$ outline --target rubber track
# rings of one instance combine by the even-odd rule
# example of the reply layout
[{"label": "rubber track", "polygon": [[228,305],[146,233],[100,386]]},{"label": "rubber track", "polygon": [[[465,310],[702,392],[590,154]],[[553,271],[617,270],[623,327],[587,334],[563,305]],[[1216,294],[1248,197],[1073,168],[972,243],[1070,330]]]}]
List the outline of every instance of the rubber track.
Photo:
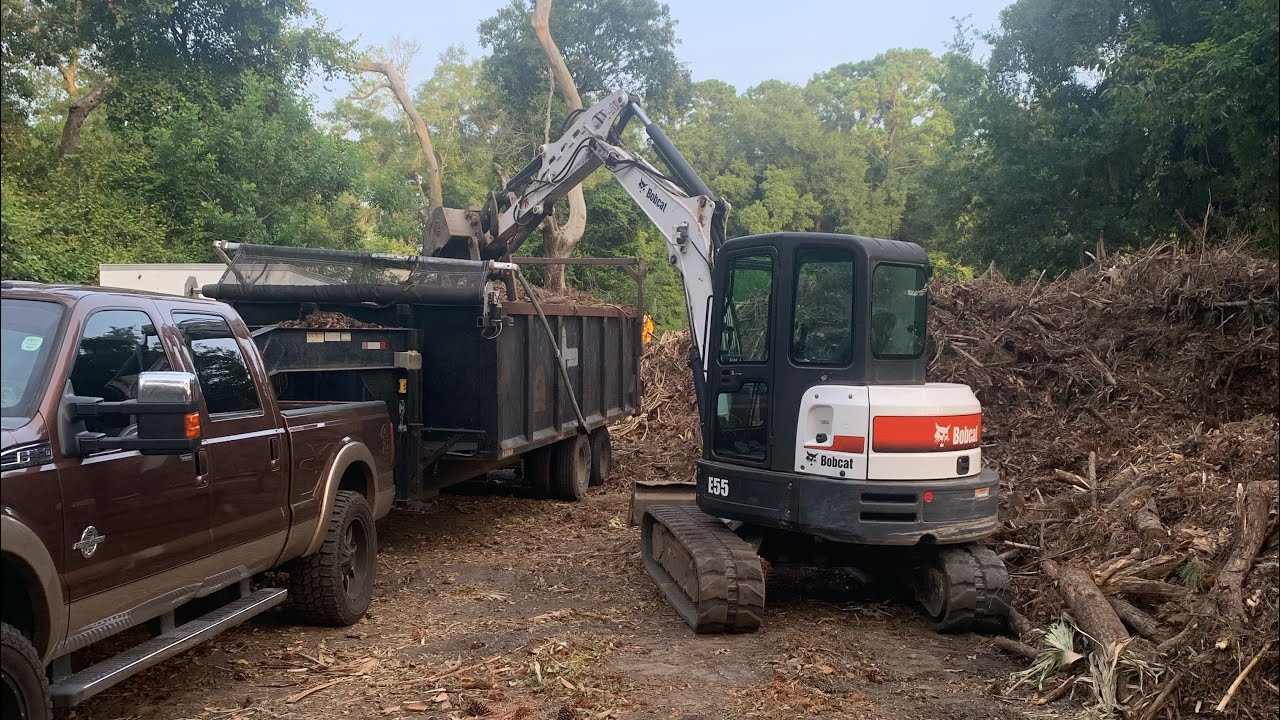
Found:
[{"label": "rubber track", "polygon": [[981,545],[966,545],[939,550],[936,560],[947,579],[947,596],[945,609],[941,617],[931,619],[936,630],[947,632],[978,631],[1000,631],[1005,628],[1010,611],[1010,592],[1008,575],[1003,563],[991,549]]},{"label": "rubber track", "polygon": [[753,632],[760,627],[764,607],[765,583],[761,562],[753,547],[741,539],[721,521],[689,506],[661,505],[648,508],[642,522],[642,554],[646,568],[677,613],[696,633],[734,633]]}]

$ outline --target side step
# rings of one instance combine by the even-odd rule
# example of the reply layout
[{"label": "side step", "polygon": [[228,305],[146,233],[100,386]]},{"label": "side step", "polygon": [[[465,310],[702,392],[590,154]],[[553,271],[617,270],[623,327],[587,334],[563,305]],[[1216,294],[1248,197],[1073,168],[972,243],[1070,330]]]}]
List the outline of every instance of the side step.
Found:
[{"label": "side step", "polygon": [[150,640],[51,684],[50,691],[54,704],[59,707],[71,707],[142,671],[197,645],[211,637],[236,626],[280,604],[286,599],[287,590],[279,588],[263,588]]}]

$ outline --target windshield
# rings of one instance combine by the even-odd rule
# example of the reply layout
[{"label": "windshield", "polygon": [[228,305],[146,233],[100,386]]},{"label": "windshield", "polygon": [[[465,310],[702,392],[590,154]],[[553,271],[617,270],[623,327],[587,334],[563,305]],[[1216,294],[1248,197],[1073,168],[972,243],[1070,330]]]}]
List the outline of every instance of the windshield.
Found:
[{"label": "windshield", "polygon": [[920,357],[925,350],[927,299],[925,270],[918,266],[879,264],[873,272],[872,303],[872,351],[875,357],[883,359],[910,359]]},{"label": "windshield", "polygon": [[4,299],[0,304],[0,349],[0,409],[5,429],[21,427],[34,415],[51,361],[64,308],[55,302],[14,299]]}]

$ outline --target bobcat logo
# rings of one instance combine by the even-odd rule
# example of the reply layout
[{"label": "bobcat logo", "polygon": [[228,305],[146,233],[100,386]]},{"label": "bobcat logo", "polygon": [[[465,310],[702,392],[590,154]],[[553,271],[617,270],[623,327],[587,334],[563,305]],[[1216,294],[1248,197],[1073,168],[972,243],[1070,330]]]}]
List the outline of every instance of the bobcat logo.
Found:
[{"label": "bobcat logo", "polygon": [[818,454],[817,452],[806,452],[806,461],[811,463],[816,461]]},{"label": "bobcat logo", "polygon": [[944,447],[949,439],[951,425],[943,426],[935,423],[935,429],[934,442],[940,447]]}]

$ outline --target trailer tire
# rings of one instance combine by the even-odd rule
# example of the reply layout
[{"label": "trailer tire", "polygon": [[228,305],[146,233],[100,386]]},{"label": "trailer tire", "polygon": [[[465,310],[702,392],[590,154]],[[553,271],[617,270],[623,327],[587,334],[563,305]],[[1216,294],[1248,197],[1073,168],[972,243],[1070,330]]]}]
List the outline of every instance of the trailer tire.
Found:
[{"label": "trailer tire", "polygon": [[376,527],[367,502],[363,496],[353,491],[339,491],[336,497],[324,540],[319,551],[311,556],[300,558],[290,570],[290,584],[288,596],[293,610],[305,623],[326,626],[350,626],[365,615],[372,597],[377,561]]},{"label": "trailer tire", "polygon": [[590,486],[599,486],[605,484],[611,476],[612,462],[611,436],[607,427],[601,427],[592,431],[590,435],[591,456],[590,481]]},{"label": "trailer tire", "polygon": [[523,475],[530,485],[531,494],[538,499],[547,499],[551,497],[551,477],[554,445],[535,449],[524,454],[523,459]]},{"label": "trailer tire", "polygon": [[52,717],[51,698],[46,674],[35,649],[27,638],[15,628],[6,623],[0,623],[0,718],[25,718],[33,720],[46,720]]},{"label": "trailer tire", "polygon": [[580,433],[560,441],[553,446],[554,450],[551,466],[551,490],[557,499],[568,501],[576,501],[585,496],[590,483],[591,467],[591,445],[587,435]]}]

